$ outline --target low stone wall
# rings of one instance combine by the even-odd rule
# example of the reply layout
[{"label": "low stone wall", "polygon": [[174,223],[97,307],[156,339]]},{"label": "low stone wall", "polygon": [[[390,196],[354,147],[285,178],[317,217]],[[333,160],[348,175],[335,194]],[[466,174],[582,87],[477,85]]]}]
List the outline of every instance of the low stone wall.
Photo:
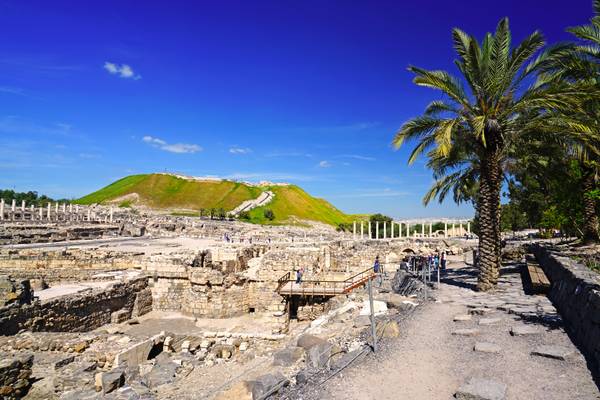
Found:
[{"label": "low stone wall", "polygon": [[32,373],[33,355],[21,355],[23,356],[11,357],[0,360],[0,398],[5,399],[20,399],[26,395],[31,385],[30,377]]},{"label": "low stone wall", "polygon": [[113,251],[98,249],[54,249],[50,250],[28,249],[0,249],[0,273],[8,275],[15,279],[41,279],[50,284],[63,281],[106,280],[114,279],[109,275],[102,275],[102,272],[132,269],[138,268],[143,257],[143,253]]},{"label": "low stone wall", "polygon": [[61,242],[69,240],[98,239],[118,236],[119,232],[119,226],[114,224],[108,225],[103,224],[71,225],[65,222],[63,225],[47,223],[30,223],[25,222],[21,223],[0,224],[0,244],[21,244]]},{"label": "low stone wall", "polygon": [[[144,277],[121,283],[117,283],[104,290],[96,290],[72,295],[62,296],[43,303],[37,302],[27,305],[13,305],[0,308],[0,335],[13,335],[23,329],[34,331],[59,332],[84,332],[89,331],[111,322],[111,313],[124,309],[128,311],[130,317],[133,312],[136,316],[149,309],[148,304],[149,293],[145,291],[148,279]],[[134,312],[134,305],[139,306]],[[137,299],[140,293],[143,298]]]},{"label": "low stone wall", "polygon": [[592,372],[596,377],[600,377],[600,275],[592,271],[585,266],[570,258],[563,256],[537,243],[530,246],[530,251],[534,253],[540,265],[552,283],[549,297],[557,308],[575,340],[577,345],[581,348],[591,364]]}]

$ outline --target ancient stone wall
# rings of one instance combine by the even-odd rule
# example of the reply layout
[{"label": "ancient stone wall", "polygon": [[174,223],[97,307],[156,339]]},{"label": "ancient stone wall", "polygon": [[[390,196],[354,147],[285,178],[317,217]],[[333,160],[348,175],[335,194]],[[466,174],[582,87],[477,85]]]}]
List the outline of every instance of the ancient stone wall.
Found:
[{"label": "ancient stone wall", "polygon": [[49,283],[61,281],[103,280],[115,279],[111,276],[99,275],[100,272],[139,268],[141,253],[131,253],[97,250],[62,250],[62,249],[43,251],[32,249],[7,250],[3,248],[0,252],[0,264],[2,272],[16,279],[42,279]]},{"label": "ancient stone wall", "polygon": [[[10,305],[0,309],[0,335],[13,335],[23,329],[34,331],[61,332],[82,332],[89,331],[111,322],[111,313],[124,309],[131,313],[139,293],[147,287],[148,278],[142,277],[122,283],[116,283],[104,290],[98,290],[58,297],[42,303],[38,301],[28,305]],[[140,308],[144,311],[148,306]]]},{"label": "ancient stone wall", "polygon": [[566,323],[568,329],[588,359],[592,372],[596,377],[600,377],[600,275],[592,271],[582,264],[570,258],[562,256],[539,244],[534,244],[529,248],[535,255],[539,263],[551,282],[550,298]]},{"label": "ancient stone wall", "polygon": [[60,242],[70,240],[97,239],[117,236],[119,233],[119,225],[90,224],[86,225],[64,225],[40,223],[11,223],[9,224],[0,224],[0,244],[22,244],[37,243]]}]

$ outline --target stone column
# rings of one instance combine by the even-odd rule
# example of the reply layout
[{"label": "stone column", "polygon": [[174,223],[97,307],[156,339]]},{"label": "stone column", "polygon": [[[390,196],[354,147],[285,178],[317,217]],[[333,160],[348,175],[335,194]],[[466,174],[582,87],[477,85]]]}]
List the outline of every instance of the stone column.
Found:
[{"label": "stone column", "polygon": [[113,223],[113,209],[111,206],[110,211],[110,223]]},{"label": "stone column", "polygon": [[391,231],[390,238],[393,239],[394,237],[394,233],[395,223],[393,220],[391,223]]},{"label": "stone column", "polygon": [[402,222],[400,222],[398,223],[399,229],[399,236],[397,237],[402,238]]},{"label": "stone column", "polygon": [[456,236],[455,226],[455,222],[453,222],[452,225],[452,232],[451,236]]},{"label": "stone column", "polygon": [[471,234],[470,223],[471,222],[467,222],[467,233],[470,235]]},{"label": "stone column", "polygon": [[423,238],[427,237],[425,235],[425,225],[422,221],[422,236]]},{"label": "stone column", "polygon": [[353,221],[353,240],[356,240],[356,221]]},{"label": "stone column", "polygon": [[43,219],[43,207],[40,207],[39,210],[39,216],[41,222]]},{"label": "stone column", "polygon": [[0,200],[0,220],[4,220],[4,212],[5,202],[3,198],[1,199]]},{"label": "stone column", "polygon": [[72,213],[73,211],[73,205],[71,202],[69,205],[69,213]]},{"label": "stone column", "polygon": [[448,236],[448,232],[447,221],[445,221],[444,224],[444,237],[447,238]]},{"label": "stone column", "polygon": [[90,220],[91,216],[91,211],[88,207],[87,214],[87,221],[89,222],[91,219]]},{"label": "stone column", "polygon": [[462,237],[462,230],[463,232],[462,226],[462,222],[463,221],[459,222],[459,233]]},{"label": "stone column", "polygon": [[48,203],[47,206],[47,220],[50,221],[51,219],[51,203]]},{"label": "stone column", "polygon": [[432,222],[430,222],[429,225],[429,237],[431,238],[433,237],[432,226]]},{"label": "stone column", "polygon": [[383,238],[386,239],[387,237],[387,223],[385,220],[383,223]]},{"label": "stone column", "polygon": [[376,239],[379,239],[379,221],[376,221],[376,231],[375,233]]},{"label": "stone column", "polygon": [[364,221],[361,221],[360,226],[360,237],[362,241],[364,238]]},{"label": "stone column", "polygon": [[368,224],[368,235],[369,241],[372,237],[372,233],[371,222],[369,219]]},{"label": "stone column", "polygon": [[24,220],[25,220],[25,207],[26,205],[24,200],[22,200],[21,205],[21,219]]},{"label": "stone column", "polygon": [[11,209],[13,213],[16,211],[16,200],[14,199],[12,199],[12,204]]}]

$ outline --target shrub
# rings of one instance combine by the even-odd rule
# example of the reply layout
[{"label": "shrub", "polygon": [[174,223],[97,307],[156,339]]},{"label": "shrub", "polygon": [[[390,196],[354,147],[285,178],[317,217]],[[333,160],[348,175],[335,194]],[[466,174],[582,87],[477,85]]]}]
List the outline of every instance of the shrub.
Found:
[{"label": "shrub", "polygon": [[265,209],[264,212],[264,217],[269,220],[271,221],[275,219],[275,216],[272,210],[270,209]]}]

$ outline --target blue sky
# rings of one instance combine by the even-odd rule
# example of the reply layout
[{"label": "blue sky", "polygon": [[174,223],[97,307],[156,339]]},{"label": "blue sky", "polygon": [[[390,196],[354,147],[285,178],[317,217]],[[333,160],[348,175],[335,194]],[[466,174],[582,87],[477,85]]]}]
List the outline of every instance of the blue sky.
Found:
[{"label": "blue sky", "polygon": [[410,148],[394,151],[390,144],[396,129],[407,119],[420,113],[429,101],[438,97],[437,92],[413,86],[407,65],[454,70],[450,32],[456,26],[480,37],[504,16],[509,16],[515,41],[539,28],[550,42],[569,39],[563,28],[587,22],[591,14],[591,0],[554,1],[513,0],[494,3],[479,1],[367,1],[254,1],[180,2],[104,1],[100,2],[0,0],[0,150],[0,187],[36,191],[58,197],[79,197],[128,174],[168,171],[191,175],[213,175],[236,179],[284,181],[298,184],[314,195],[326,198],[346,213],[382,212],[397,217],[472,216],[470,205],[457,206],[449,200],[423,207],[420,200],[433,180],[421,161],[408,168],[406,161]]}]

